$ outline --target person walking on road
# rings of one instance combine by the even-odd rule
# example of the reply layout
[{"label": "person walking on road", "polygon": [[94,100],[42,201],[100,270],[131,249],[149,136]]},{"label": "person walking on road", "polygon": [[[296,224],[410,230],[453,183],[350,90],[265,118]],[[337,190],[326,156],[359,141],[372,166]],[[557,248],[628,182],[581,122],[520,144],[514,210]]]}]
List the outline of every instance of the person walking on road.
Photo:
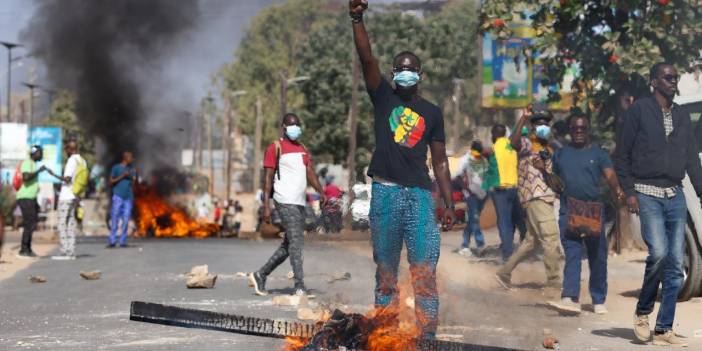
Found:
[{"label": "person walking on road", "polygon": [[476,140],[472,142],[470,150],[462,157],[458,173],[463,178],[464,184],[464,196],[466,200],[468,215],[468,222],[463,233],[463,242],[458,252],[460,254],[467,257],[474,256],[470,250],[470,241],[471,237],[475,237],[477,256],[481,256],[485,248],[485,240],[480,227],[480,218],[487,196],[487,192],[485,186],[484,178],[488,168],[488,163],[483,154],[483,146],[481,142]]},{"label": "person walking on road", "polygon": [[519,199],[526,212],[528,229],[526,237],[519,246],[517,250],[498,271],[495,277],[500,285],[507,289],[511,288],[511,273],[520,262],[539,245],[544,249],[543,259],[547,278],[546,287],[561,287],[559,267],[560,249],[558,225],[556,221],[554,206],[556,195],[551,175],[552,171],[552,150],[548,144],[550,133],[549,123],[552,119],[552,115],[542,103],[527,108],[519,120],[516,129],[520,131],[527,121],[531,121],[532,131],[527,145],[522,145],[516,133],[512,135],[511,144],[518,153],[525,146],[530,154],[519,158],[518,185]]},{"label": "person walking on road", "polygon": [[33,145],[30,149],[30,158],[21,162],[20,169],[22,183],[16,195],[17,204],[21,210],[22,218],[23,230],[20,250],[18,254],[18,258],[34,258],[38,256],[32,251],[32,237],[37,225],[39,207],[37,200],[39,189],[38,177],[41,172],[48,170],[44,165],[38,167],[37,163],[43,159],[43,148],[39,145]]},{"label": "person walking on road", "polygon": [[553,156],[553,172],[563,181],[564,189],[560,202],[559,221],[561,240],[565,253],[565,264],[563,276],[563,287],[560,301],[551,301],[547,303],[563,312],[580,313],[582,309],[580,303],[581,262],[583,254],[587,255],[590,272],[589,289],[595,314],[608,313],[605,304],[608,286],[607,269],[608,245],[604,225],[604,204],[601,199],[600,185],[604,179],[613,193],[618,205],[623,203],[625,196],[620,186],[608,153],[599,146],[591,143],[589,119],[585,115],[576,114],[569,117],[568,122],[572,143],[562,146]]},{"label": "person walking on road", "polygon": [[137,179],[137,174],[136,170],[132,164],[134,159],[133,155],[131,151],[124,151],[121,162],[113,166],[111,170],[110,183],[112,190],[111,221],[111,228],[107,248],[114,248],[117,244],[117,234],[119,230],[121,234],[119,241],[120,247],[127,247],[127,231],[133,207],[134,199],[133,189],[135,180]]},{"label": "person walking on road", "polygon": [[283,137],[268,146],[264,156],[265,178],[263,192],[263,207],[262,222],[271,223],[271,214],[270,199],[272,194],[276,210],[279,215],[285,235],[283,241],[279,247],[262,267],[257,271],[249,274],[249,278],[257,295],[266,296],[267,292],[265,287],[267,276],[289,257],[294,275],[294,287],[296,295],[307,295],[308,291],[304,283],[303,262],[304,233],[305,225],[306,188],[310,185],[320,194],[320,204],[324,206],[325,200],[324,192],[315,172],[310,155],[304,145],[299,142],[302,133],[301,122],[297,115],[288,112],[283,119],[282,127]]},{"label": "person walking on road", "polygon": [[64,168],[63,176],[61,177],[62,183],[59,195],[58,210],[58,227],[60,246],[60,254],[51,258],[57,260],[70,260],[75,259],[75,240],[77,225],[76,211],[79,205],[80,198],[80,194],[74,193],[78,172],[82,169],[87,172],[87,163],[78,153],[78,147],[75,140],[69,140],[66,144],[65,149],[68,159]]},{"label": "person walking on road", "polygon": [[660,286],[661,301],[654,329],[653,344],[661,346],[687,346],[686,342],[677,337],[673,330],[677,299],[684,280],[683,261],[683,251],[687,218],[687,207],[681,184],[687,172],[698,198],[702,193],[702,168],[689,112],[673,102],[680,76],[674,66],[666,63],[657,63],[650,69],[650,85],[653,89],[653,96],[639,99],[627,110],[618,137],[615,155],[615,168],[627,198],[628,211],[639,216],[642,236],[649,250],[642,286],[634,317],[634,329],[636,337],[642,341],[649,341],[651,337],[648,314],[652,314]]},{"label": "person walking on road", "polygon": [[501,241],[500,248],[503,263],[507,261],[513,252],[515,227],[521,214],[517,214],[515,208],[520,206],[517,196],[518,168],[518,156],[510,141],[506,136],[507,130],[506,126],[501,124],[494,124],[491,130],[493,148],[488,160],[489,165],[485,180],[487,190],[489,188],[496,214],[498,233]]},{"label": "person walking on road", "polygon": [[431,192],[431,181],[427,164],[427,152],[430,148],[434,174],[444,201],[443,225],[450,229],[455,222],[454,205],[451,194],[451,180],[446,153],[444,123],[441,109],[420,96],[418,88],[422,72],[420,59],[410,51],[399,52],[393,59],[392,77],[394,87],[382,76],[378,60],[372,53],[370,41],[363,20],[363,15],[368,5],[367,0],[351,0],[349,8],[355,45],[361,64],[367,90],[374,109],[374,130],[376,145],[367,174],[373,179],[371,207],[369,216],[376,273],[375,304],[379,312],[394,323],[397,319],[399,308],[397,280],[400,257],[403,243],[407,246],[408,258],[416,302],[415,307],[417,325],[422,333],[422,337],[433,338],[437,329],[439,299],[436,284],[436,265],[439,257],[440,245],[439,229],[436,224],[435,207]]}]

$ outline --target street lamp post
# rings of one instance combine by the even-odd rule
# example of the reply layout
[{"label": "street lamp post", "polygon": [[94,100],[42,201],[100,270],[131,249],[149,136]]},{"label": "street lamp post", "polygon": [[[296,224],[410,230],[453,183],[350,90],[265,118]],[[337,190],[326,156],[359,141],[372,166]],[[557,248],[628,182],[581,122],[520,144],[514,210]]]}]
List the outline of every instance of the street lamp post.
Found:
[{"label": "street lamp post", "polygon": [[232,155],[232,146],[233,142],[232,137],[232,132],[235,121],[234,122],[235,116],[234,99],[247,93],[245,90],[238,90],[229,94],[230,97],[228,105],[228,109],[226,119],[226,137],[224,138],[226,154],[225,178],[226,180],[226,198],[227,200],[231,199],[231,177]]},{"label": "street lamp post", "polygon": [[280,73],[281,80],[280,99],[280,120],[282,125],[282,120],[284,116],[287,112],[287,90],[289,86],[301,82],[309,80],[311,78],[308,76],[300,76],[292,78],[288,78],[287,75],[288,74],[287,70],[282,70]]},{"label": "street lamp post", "polygon": [[23,82],[22,84],[28,88],[29,88],[30,92],[30,110],[29,114],[28,125],[30,129],[33,125],[34,119],[34,89],[40,86],[37,85],[32,83]]},{"label": "street lamp post", "polygon": [[7,121],[9,122],[11,121],[10,116],[10,108],[11,106],[10,101],[11,79],[12,49],[21,45],[9,42],[0,41],[0,45],[3,45],[8,51],[8,55],[7,88]]}]

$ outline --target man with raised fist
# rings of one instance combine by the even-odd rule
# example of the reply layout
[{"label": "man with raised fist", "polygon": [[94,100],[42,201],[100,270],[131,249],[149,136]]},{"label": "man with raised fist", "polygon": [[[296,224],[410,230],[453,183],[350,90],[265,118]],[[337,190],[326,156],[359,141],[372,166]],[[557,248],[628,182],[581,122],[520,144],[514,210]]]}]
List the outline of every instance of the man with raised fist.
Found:
[{"label": "man with raised fist", "polygon": [[367,90],[374,107],[374,129],[376,146],[367,174],[373,178],[370,218],[376,275],[375,304],[380,313],[387,312],[386,316],[396,320],[398,297],[397,277],[401,250],[404,242],[407,247],[408,257],[415,296],[415,307],[418,326],[421,330],[423,338],[434,338],[438,322],[438,295],[436,283],[436,266],[439,256],[440,236],[435,217],[435,206],[430,190],[432,185],[427,164],[427,150],[430,149],[434,174],[444,201],[445,210],[442,220],[445,229],[450,229],[455,221],[454,206],[451,196],[449,164],[446,156],[444,124],[441,108],[419,96],[418,88],[422,73],[420,59],[410,51],[403,51],[394,57],[390,77],[395,86],[382,76],[378,60],[373,55],[370,42],[363,20],[364,13],[368,7],[368,0],[351,0],[349,6],[355,44],[362,67]]}]

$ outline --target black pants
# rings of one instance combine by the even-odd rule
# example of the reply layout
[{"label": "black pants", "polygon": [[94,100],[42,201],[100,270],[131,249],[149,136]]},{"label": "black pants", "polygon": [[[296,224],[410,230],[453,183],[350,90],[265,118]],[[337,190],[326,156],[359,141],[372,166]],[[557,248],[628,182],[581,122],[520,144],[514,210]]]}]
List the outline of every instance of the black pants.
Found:
[{"label": "black pants", "polygon": [[304,285],[303,280],[304,275],[303,270],[303,254],[304,240],[305,210],[304,206],[276,203],[276,208],[281,219],[282,225],[285,231],[285,236],[283,241],[279,247],[259,271],[264,277],[268,275],[289,257],[294,275],[295,286],[300,287]]},{"label": "black pants", "polygon": [[27,251],[31,250],[32,235],[36,228],[38,219],[38,204],[36,199],[20,199],[16,201],[20,208],[23,220],[23,231],[21,243],[21,251]]}]

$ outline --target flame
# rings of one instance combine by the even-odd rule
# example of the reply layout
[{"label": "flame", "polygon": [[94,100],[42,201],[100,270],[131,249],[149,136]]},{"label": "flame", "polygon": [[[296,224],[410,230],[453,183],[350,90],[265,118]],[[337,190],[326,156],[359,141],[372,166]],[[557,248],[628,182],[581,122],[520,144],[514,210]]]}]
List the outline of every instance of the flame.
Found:
[{"label": "flame", "polygon": [[[399,288],[399,296],[398,300],[385,307],[376,307],[365,316],[374,320],[375,328],[368,336],[366,351],[417,351],[416,342],[421,335],[421,329],[416,321],[417,318],[423,318],[421,313],[416,314],[412,292],[413,290],[409,276],[406,275],[400,279]],[[284,351],[297,351],[305,347],[310,340],[302,338],[287,337]]]},{"label": "flame", "polygon": [[193,219],[182,209],[169,204],[152,189],[145,186],[140,186],[136,189],[135,196],[135,206],[137,218],[137,232],[139,236],[146,236],[152,231],[154,237],[184,237],[189,236],[197,238],[205,238],[210,236],[219,231],[219,225],[212,223],[200,223]]}]

